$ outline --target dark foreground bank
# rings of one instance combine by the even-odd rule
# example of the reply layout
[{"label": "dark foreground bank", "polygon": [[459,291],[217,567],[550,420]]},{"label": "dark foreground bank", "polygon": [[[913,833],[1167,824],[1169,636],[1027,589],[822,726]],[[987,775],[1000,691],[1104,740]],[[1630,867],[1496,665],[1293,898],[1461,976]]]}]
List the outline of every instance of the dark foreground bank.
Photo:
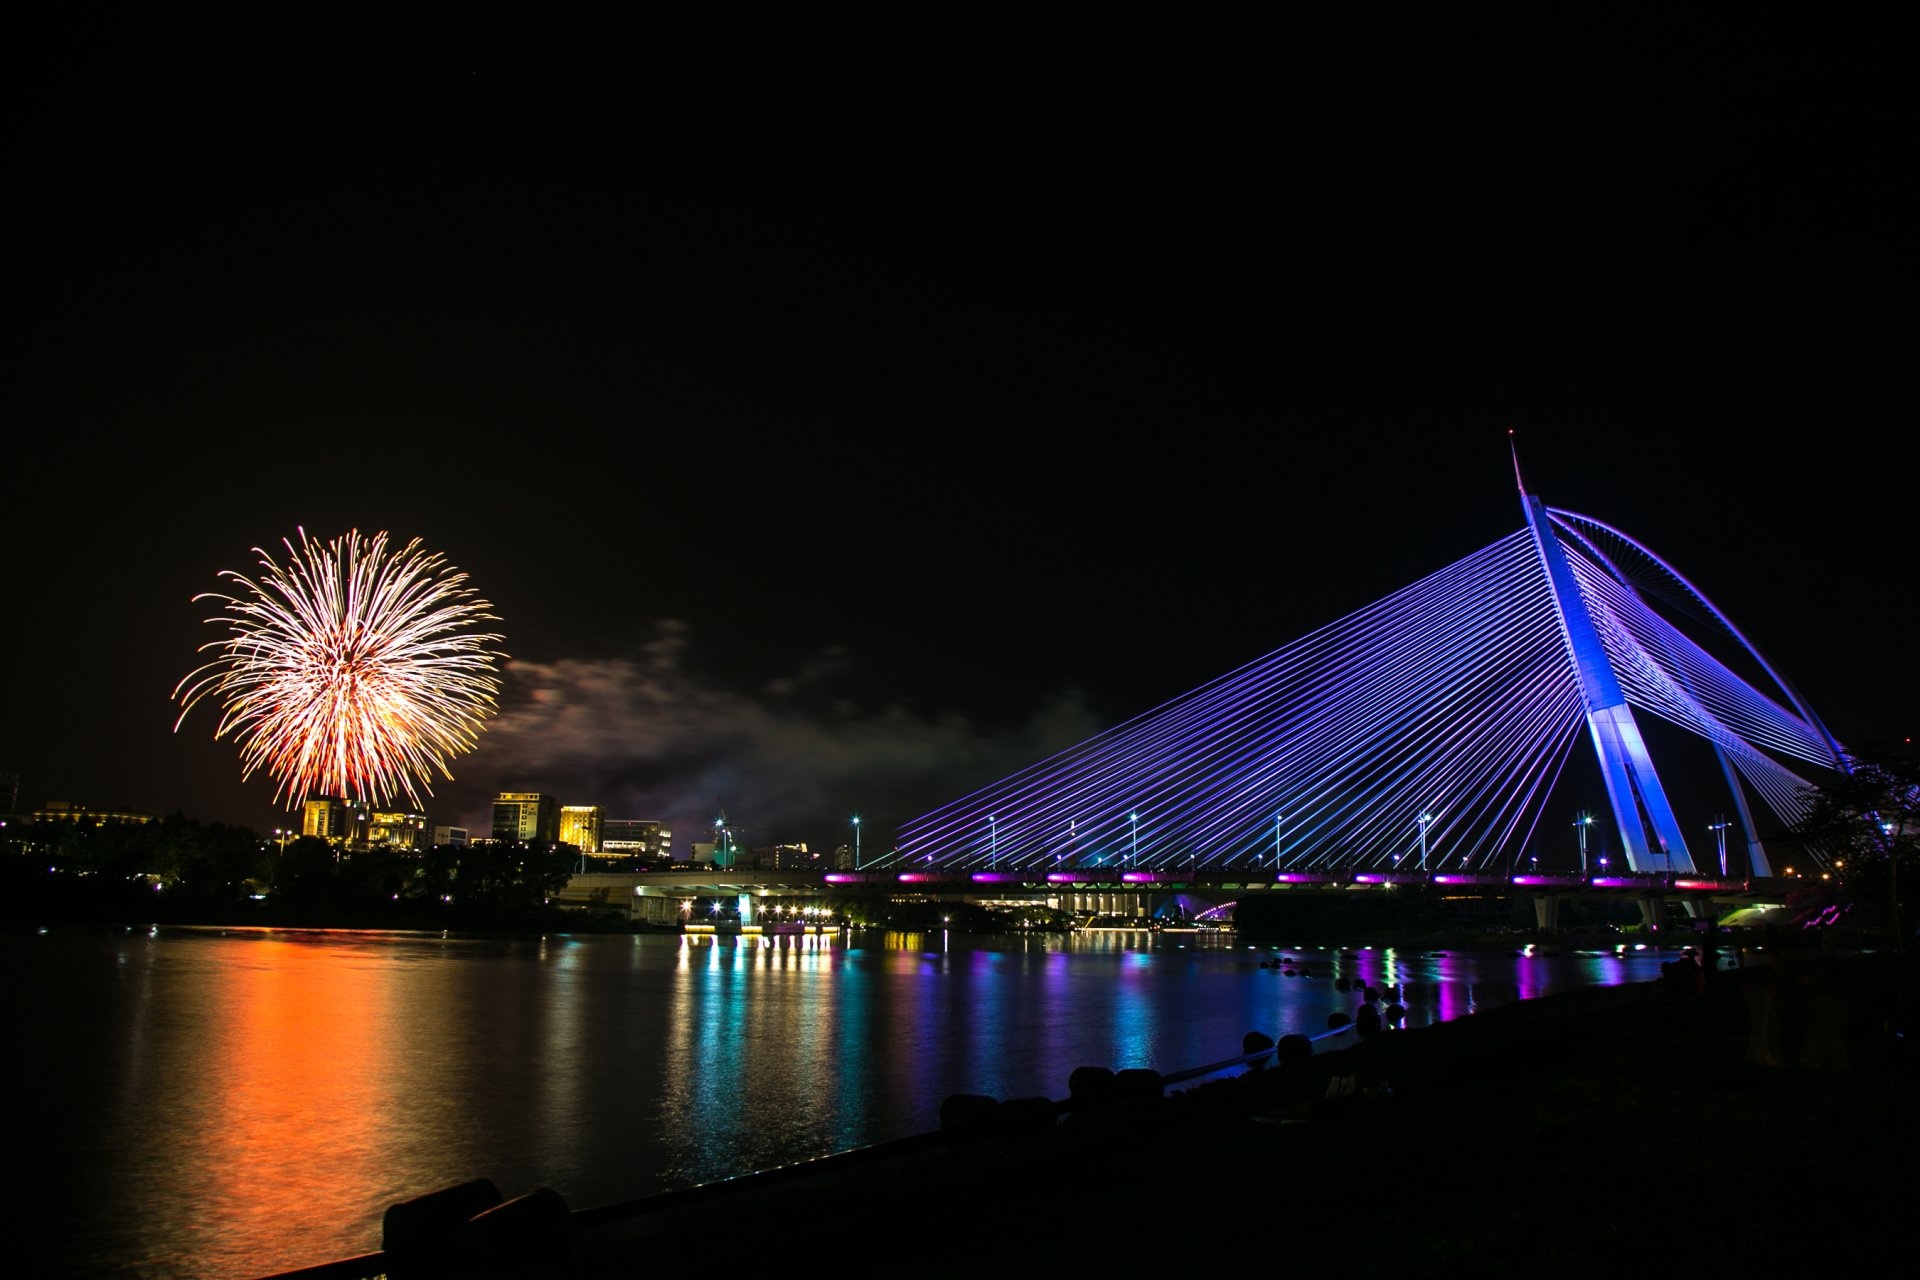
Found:
[{"label": "dark foreground bank", "polygon": [[606,1206],[569,1206],[540,1189],[506,1188],[508,1203],[494,1210],[491,1187],[450,1197],[444,1222],[426,1205],[388,1215],[391,1240],[417,1243],[380,1260],[390,1275],[639,1276],[667,1267],[878,1268],[923,1276],[1102,1270],[1175,1277],[1254,1273],[1629,1276],[1653,1272],[1779,1274],[1799,1266],[1903,1266],[1916,1200],[1913,1088],[1896,1027],[1913,1012],[1911,974],[1901,1004],[1891,958],[1776,955],[1750,967],[1522,1002],[1432,1027],[1285,1045],[1286,1061],[1194,1087],[1094,1079],[1072,1099],[951,1099],[944,1129],[864,1159],[839,1157],[693,1192]]}]

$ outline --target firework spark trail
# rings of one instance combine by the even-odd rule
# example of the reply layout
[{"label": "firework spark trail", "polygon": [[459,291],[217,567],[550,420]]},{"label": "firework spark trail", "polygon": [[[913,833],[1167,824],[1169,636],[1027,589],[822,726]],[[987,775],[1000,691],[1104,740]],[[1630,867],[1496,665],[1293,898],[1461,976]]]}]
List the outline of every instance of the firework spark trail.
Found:
[{"label": "firework spark trail", "polygon": [[254,548],[265,571],[258,579],[228,569],[219,574],[237,585],[236,593],[205,592],[193,598],[224,601],[224,611],[205,621],[230,628],[231,636],[200,647],[220,655],[187,675],[173,691],[182,708],[175,731],[198,702],[210,697],[224,708],[215,739],[232,734],[241,751],[243,779],[262,769],[277,780],[274,799],[295,808],[308,795],[324,795],[379,803],[401,794],[421,808],[420,786],[429,795],[434,772],[450,780],[449,758],[472,749],[485,720],[497,711],[499,635],[469,628],[498,618],[439,554],[423,552],[419,538],[391,552],[385,531],[364,539],[357,530],[323,544],[300,529],[298,547],[283,539],[290,558],[285,568],[266,550]]}]

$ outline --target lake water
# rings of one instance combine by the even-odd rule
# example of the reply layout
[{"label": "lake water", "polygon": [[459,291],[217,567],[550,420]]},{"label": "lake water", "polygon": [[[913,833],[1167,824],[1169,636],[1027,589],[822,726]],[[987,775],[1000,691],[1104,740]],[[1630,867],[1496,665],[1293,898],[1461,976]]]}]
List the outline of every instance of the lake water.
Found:
[{"label": "lake water", "polygon": [[360,932],[160,928],[9,935],[26,1135],[27,1190],[15,1196],[17,1246],[60,1261],[57,1274],[242,1280],[378,1249],[382,1214],[393,1202],[483,1176],[509,1197],[548,1186],[580,1210],[937,1128],[940,1103],[954,1093],[1063,1098],[1079,1065],[1183,1071],[1238,1056],[1243,1032],[1321,1034],[1330,1014],[1356,1008],[1355,984],[1410,985],[1409,1027],[1566,989],[1656,979],[1658,951],[1540,956],[1250,947],[1228,934],[1096,934],[979,938],[871,933],[716,942],[656,934],[499,938]]}]

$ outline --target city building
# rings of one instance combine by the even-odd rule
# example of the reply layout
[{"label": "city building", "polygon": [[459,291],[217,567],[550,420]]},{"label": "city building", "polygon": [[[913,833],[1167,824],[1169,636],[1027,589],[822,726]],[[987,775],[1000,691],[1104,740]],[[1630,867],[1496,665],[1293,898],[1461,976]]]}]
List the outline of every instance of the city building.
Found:
[{"label": "city building", "polygon": [[98,826],[109,823],[144,824],[154,822],[154,815],[127,810],[93,810],[84,805],[66,801],[50,800],[42,807],[33,811],[31,817],[34,822],[69,822],[85,825]]},{"label": "city building", "polygon": [[465,848],[469,843],[469,830],[462,826],[440,825],[433,828],[432,843],[437,847]]},{"label": "city building", "polygon": [[577,848],[583,856],[599,856],[602,851],[603,810],[600,806],[569,805],[559,807],[559,841]]},{"label": "city building", "polygon": [[647,863],[671,863],[672,832],[668,827],[656,820],[620,820],[608,819],[603,821],[601,831],[601,851],[604,856],[615,856]]},{"label": "city building", "polygon": [[349,837],[349,809],[344,801],[336,797],[317,796],[308,798],[303,804],[302,813],[301,835],[321,838],[333,844],[345,844]]},{"label": "city building", "polygon": [[757,865],[777,870],[810,870],[825,869],[826,860],[822,855],[811,853],[805,843],[777,845],[768,850],[755,850],[758,856]]},{"label": "city building", "polygon": [[555,844],[559,842],[559,805],[556,797],[534,792],[502,792],[496,798],[493,809],[492,838],[499,842]]},{"label": "city building", "polygon": [[428,828],[426,814],[414,811],[376,810],[370,812],[366,827],[365,844],[368,849],[383,849],[398,852],[415,852],[423,850],[428,846]]}]

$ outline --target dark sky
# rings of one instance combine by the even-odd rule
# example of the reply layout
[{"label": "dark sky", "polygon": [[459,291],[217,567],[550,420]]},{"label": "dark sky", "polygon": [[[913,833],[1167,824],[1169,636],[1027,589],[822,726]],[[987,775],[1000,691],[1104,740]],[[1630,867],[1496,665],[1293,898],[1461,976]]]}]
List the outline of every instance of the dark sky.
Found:
[{"label": "dark sky", "polygon": [[193,596],[298,530],[416,535],[472,576],[506,634],[504,713],[428,805],[435,819],[484,828],[494,792],[522,788],[672,823],[684,842],[723,805],[748,842],[836,843],[859,811],[867,838],[1255,658],[1520,528],[1507,431],[1535,493],[1628,531],[1672,562],[1743,627],[1848,744],[1912,731],[1918,705],[1912,670],[1913,28],[1891,18],[1765,29],[1677,8],[1659,18],[1418,18],[1426,26],[1282,31],[1014,57],[983,44],[948,55],[770,63],[506,30],[317,54],[305,41],[110,23],[47,34],[21,84],[12,169],[23,324],[6,439],[7,663],[0,769],[22,772],[24,805],[58,798],[272,828],[284,818],[201,707],[176,734],[170,693],[217,631]]}]

